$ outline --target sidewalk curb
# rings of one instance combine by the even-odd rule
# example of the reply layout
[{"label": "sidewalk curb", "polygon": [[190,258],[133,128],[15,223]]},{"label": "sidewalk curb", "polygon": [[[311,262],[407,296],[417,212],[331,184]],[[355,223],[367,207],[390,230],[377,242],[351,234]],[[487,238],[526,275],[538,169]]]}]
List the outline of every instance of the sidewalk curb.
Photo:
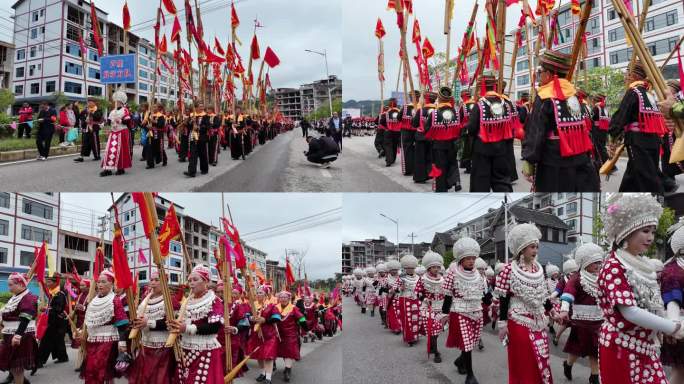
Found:
[{"label": "sidewalk curb", "polygon": [[[0,152],[0,163],[7,162],[35,159],[38,154],[37,149],[33,148],[32,149],[28,149],[8,151]],[[56,156],[80,153],[82,145],[69,146],[68,147],[54,146],[50,148],[50,156]],[[106,141],[100,143],[100,148],[104,148]]]}]

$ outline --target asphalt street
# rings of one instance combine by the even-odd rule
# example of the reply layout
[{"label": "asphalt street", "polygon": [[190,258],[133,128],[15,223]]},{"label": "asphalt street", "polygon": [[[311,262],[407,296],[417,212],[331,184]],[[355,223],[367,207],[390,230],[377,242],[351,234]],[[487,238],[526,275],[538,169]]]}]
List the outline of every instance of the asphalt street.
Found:
[{"label": "asphalt street", "polygon": [[[456,349],[448,349],[444,347],[446,336],[445,332],[438,338],[438,345],[443,361],[439,364],[432,362],[432,354],[429,361],[426,351],[426,339],[422,338],[417,345],[410,347],[403,343],[400,335],[395,335],[383,327],[378,312],[371,318],[368,311],[364,316],[351,298],[345,298],[344,304],[345,334],[343,340],[344,384],[402,384],[425,383],[434,384],[463,383],[466,376],[459,375],[453,362],[461,352]],[[507,354],[491,327],[485,326],[482,338],[485,350],[473,352],[473,369],[480,384],[499,384],[508,382],[507,361]],[[564,334],[558,347],[551,345],[551,365],[554,383],[567,383],[563,373],[562,363],[565,357],[561,349],[569,333],[569,329]],[[580,359],[573,368],[573,383],[587,383],[589,375],[588,360]]]},{"label": "asphalt street", "polygon": [[[301,360],[295,363],[292,372],[291,383],[302,384],[317,384],[322,382],[336,384],[342,384],[342,354],[341,345],[342,333],[338,332],[337,336],[312,343],[303,343],[300,350]],[[71,362],[59,364],[54,364],[51,360],[33,376],[28,377],[32,384],[77,383],[83,381],[78,378],[78,373],[74,371],[74,363],[79,350],[70,348],[67,343],[67,351]],[[250,360],[247,364],[249,371],[242,377],[233,381],[237,384],[254,383],[259,371],[256,361]],[[284,364],[282,359],[278,359],[276,363],[278,368],[271,379],[273,383],[284,383],[282,376]],[[127,383],[126,379],[117,379],[114,383],[121,384]]]},{"label": "asphalt street", "polygon": [[[379,158],[374,146],[374,136],[354,136],[350,138],[345,138],[344,145],[347,155],[351,152],[356,163],[353,169],[344,169],[344,192],[430,192],[433,190],[431,181],[423,184],[414,183],[411,176],[405,176],[401,174],[401,168],[400,157],[391,167],[386,167],[384,158]],[[605,176],[601,176],[601,191],[618,191],[624,170],[626,169],[627,159],[622,157],[618,162],[618,171],[612,174],[607,182]],[[531,185],[521,174],[522,164],[520,157],[521,148],[517,141],[514,147],[516,160],[516,167],[519,177],[517,181],[513,183],[513,191],[518,192],[531,192]],[[462,188],[461,192],[469,192],[470,175],[464,173],[465,169],[460,168],[460,175]],[[684,191],[684,175],[679,175],[676,180],[680,183],[680,191]]]}]

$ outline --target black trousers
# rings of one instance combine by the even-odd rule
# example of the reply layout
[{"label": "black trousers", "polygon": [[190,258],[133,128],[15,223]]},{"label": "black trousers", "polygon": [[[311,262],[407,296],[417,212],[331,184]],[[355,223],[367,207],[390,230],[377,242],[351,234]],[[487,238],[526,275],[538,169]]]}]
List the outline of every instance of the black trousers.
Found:
[{"label": "black trousers", "polygon": [[219,148],[219,139],[218,134],[209,137],[208,148],[209,154],[208,152],[209,163],[213,165],[216,165],[218,160]]},{"label": "black trousers", "polygon": [[49,154],[52,138],[54,133],[54,129],[47,131],[40,131],[37,133],[36,140],[37,149],[40,156],[47,158]]},{"label": "black trousers", "polygon": [[308,135],[308,127],[301,126],[302,130],[303,138],[306,138]]},{"label": "black trousers", "polygon": [[159,134],[154,138],[148,138],[147,145],[146,157],[147,167],[153,167],[157,164],[161,163],[166,164],[167,162],[167,157],[163,143],[163,135]]},{"label": "black trousers", "polygon": [[184,133],[180,135],[179,157],[180,162],[181,161],[186,161],[187,157],[188,157],[189,147],[189,138],[188,134],[184,132]]},{"label": "black trousers", "polygon": [[233,160],[237,160],[244,155],[244,142],[245,138],[243,134],[239,133],[235,135],[231,134],[230,144],[231,156]]},{"label": "black trousers", "polygon": [[623,178],[619,188],[619,192],[648,192],[662,194],[664,193],[663,179],[663,175],[658,166],[659,156],[659,148],[645,148],[638,145],[632,144],[626,146],[629,158]]},{"label": "black trousers", "polygon": [[401,133],[402,158],[404,165],[403,169],[404,173],[403,174],[407,176],[412,175],[414,171],[414,163],[415,137],[416,131],[410,130],[402,130]]},{"label": "black trousers", "polygon": [[507,161],[509,166],[510,178],[510,182],[517,181],[518,177],[516,165],[516,160],[514,150],[514,139],[510,139],[512,140],[507,140],[506,144],[507,154]]},{"label": "black trousers", "polygon": [[435,192],[447,192],[453,186],[460,186],[460,177],[457,160],[457,153],[455,143],[452,141],[435,141],[432,150],[434,164],[441,171],[441,175],[436,178],[435,183]]},{"label": "black trousers", "polygon": [[64,361],[69,359],[66,351],[65,338],[66,329],[63,327],[49,325],[43,337],[40,342],[38,350],[37,361],[39,365],[44,365],[47,361],[51,354],[54,360],[56,359]]},{"label": "black trousers", "polygon": [[29,127],[28,123],[20,123],[18,127],[18,138],[22,138],[25,133],[27,139],[31,137],[31,127]]},{"label": "black trousers", "polygon": [[83,132],[82,137],[81,157],[89,157],[92,152],[94,159],[99,159],[100,157],[99,129],[88,132]]},{"label": "black trousers", "polygon": [[431,154],[431,141],[425,140],[416,140],[414,150],[414,163],[413,178],[414,182],[421,183],[427,181],[429,177],[428,175],[432,165]]},{"label": "black trousers", "polygon": [[379,155],[384,156],[384,135],[386,131],[384,130],[377,129],[374,141],[374,144],[375,148]]},{"label": "black trousers", "polygon": [[476,152],[472,154],[472,166],[470,178],[470,192],[512,192],[510,165],[510,157],[508,152],[504,154],[498,154],[491,156]]},{"label": "black trousers", "polygon": [[383,139],[386,164],[388,166],[392,165],[396,161],[396,157],[397,149],[399,145],[401,132],[399,131],[392,131],[386,130],[384,134],[384,141]]},{"label": "black trousers", "polygon": [[202,174],[206,174],[208,171],[208,143],[206,139],[201,138],[197,141],[190,141],[190,157],[188,167],[188,173],[191,175],[195,175],[197,171],[197,166],[199,161],[200,171]]}]

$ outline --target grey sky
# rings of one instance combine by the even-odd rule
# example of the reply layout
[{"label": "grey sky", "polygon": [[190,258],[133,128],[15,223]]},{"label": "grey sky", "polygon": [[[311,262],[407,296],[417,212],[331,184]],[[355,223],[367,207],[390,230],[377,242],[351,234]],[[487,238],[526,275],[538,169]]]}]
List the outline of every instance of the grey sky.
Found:
[{"label": "grey sky", "polygon": [[[247,68],[249,56],[249,48],[254,29],[254,19],[258,17],[259,22],[265,27],[258,29],[257,34],[262,58],[267,46],[271,47],[280,59],[281,64],[270,71],[271,82],[274,88],[283,87],[297,87],[301,84],[325,78],[325,65],[323,57],[305,52],[304,48],[319,51],[327,50],[329,70],[330,74],[335,74],[341,77],[342,69],[342,54],[341,37],[342,33],[341,0],[327,0],[323,1],[307,0],[236,0],[236,8],[240,21],[237,33],[243,44],[238,50],[243,59],[243,65]],[[214,35],[218,37],[224,49],[230,37],[230,0],[197,0],[201,11],[206,42],[213,47]],[[132,20],[131,32],[154,42],[153,26],[158,1],[140,0],[129,0],[128,5]],[[11,7],[16,0],[0,0],[0,40],[10,40],[6,33],[11,35],[12,25],[10,17],[14,13]],[[122,14],[123,0],[95,0],[96,7],[108,12],[108,20],[122,26]],[[166,26],[161,28],[169,39],[173,23],[173,16],[166,13]],[[182,30],[182,46],[187,49],[184,13],[178,15]],[[173,0],[177,10],[181,12],[184,8],[184,0]],[[256,78],[261,60],[252,65]],[[196,60],[196,49],[193,47],[193,55]]]},{"label": "grey sky", "polygon": [[[341,226],[340,213],[330,215],[318,221],[310,228],[297,232],[255,240],[249,240],[257,235],[247,236],[248,233],[316,214],[321,212],[340,207],[342,203],[342,194],[272,193],[233,193],[225,195],[225,200],[230,206],[234,220],[241,234],[245,236],[247,244],[266,252],[268,259],[279,260],[283,266],[285,248],[308,252],[304,258],[307,273],[310,279],[333,277],[341,268]],[[62,228],[82,233],[91,234],[91,217],[103,216],[112,202],[109,193],[62,193]],[[217,225],[221,211],[221,193],[161,193],[161,196],[184,207],[184,212],[209,224]],[[271,231],[263,235],[274,235]],[[116,198],[121,194],[114,194]]]},{"label": "grey sky", "polygon": [[[411,239],[408,235],[412,232],[417,235],[413,242],[431,242],[435,232],[442,232],[454,227],[457,223],[467,221],[483,214],[490,208],[499,208],[505,195],[501,193],[444,194],[388,193],[358,194],[343,194],[343,226],[342,241],[361,240],[386,236],[389,241],[396,243],[396,224],[379,215],[382,213],[399,222],[399,241],[403,243],[410,243]],[[524,197],[528,193],[513,193],[509,195],[509,202]],[[455,216],[445,221],[443,220],[455,214]]]},{"label": "grey sky", "polygon": [[[345,0],[343,11],[343,26],[344,30],[343,53],[345,80],[343,100],[357,100],[380,99],[380,88],[377,73],[378,40],[374,34],[377,18],[380,17],[387,33],[383,39],[385,52],[385,98],[389,97],[391,91],[395,90],[399,66],[399,49],[400,35],[396,20],[396,12],[387,10],[387,0]],[[414,1],[414,13],[419,22],[422,38],[428,37],[436,52],[446,52],[446,36],[443,32],[445,0],[431,0],[429,1]],[[475,0],[456,0],[455,5],[454,16],[452,23],[450,57],[455,57],[469,19]],[[521,5],[511,5],[507,10],[507,32],[516,28],[521,13]],[[412,58],[416,54],[415,45],[411,43],[411,34],[414,18],[410,18],[407,33],[407,47],[412,71],[415,79],[416,69],[415,62]],[[479,1],[480,6],[476,20],[476,31],[479,38],[484,36],[485,17],[483,1]],[[530,3],[534,10],[534,3]]]}]

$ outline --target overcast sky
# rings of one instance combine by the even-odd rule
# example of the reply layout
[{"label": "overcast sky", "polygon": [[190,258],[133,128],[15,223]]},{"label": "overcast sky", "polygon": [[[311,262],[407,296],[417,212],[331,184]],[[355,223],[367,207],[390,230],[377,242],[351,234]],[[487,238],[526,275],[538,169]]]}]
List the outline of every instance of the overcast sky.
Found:
[{"label": "overcast sky", "polygon": [[[380,17],[387,33],[383,39],[385,56],[385,99],[396,87],[399,65],[399,51],[400,35],[396,20],[396,12],[387,10],[387,0],[345,0],[343,11],[344,36],[343,49],[345,79],[343,100],[380,100],[380,88],[377,73],[378,40],[374,34],[377,19]],[[414,15],[418,19],[422,38],[428,37],[436,52],[446,52],[446,35],[444,35],[444,0],[430,0],[428,1],[414,1]],[[451,45],[450,55],[452,59],[455,57],[476,0],[455,0],[454,16],[452,20]],[[507,8],[507,33],[516,28],[521,12],[521,5],[514,4]],[[411,43],[411,33],[414,19],[411,16],[407,30],[407,46],[412,73],[415,79],[416,69],[415,62],[412,58],[416,54],[415,45]],[[484,1],[480,1],[476,23],[477,37],[483,38],[485,24]],[[534,10],[534,2],[530,2]]]},{"label": "overcast sky", "polygon": [[[270,77],[273,87],[298,87],[302,84],[325,78],[325,62],[322,56],[305,52],[304,50],[327,51],[329,73],[341,77],[342,69],[342,56],[341,37],[342,33],[341,0],[235,0],[236,8],[240,22],[237,33],[243,44],[238,49],[243,59],[243,65],[247,68],[249,56],[249,46],[253,34],[255,17],[264,27],[256,30],[262,58],[267,46],[271,47],[280,59],[281,64],[270,71]],[[230,0],[197,0],[201,12],[205,37],[205,41],[213,47],[214,36],[218,37],[224,49],[230,37]],[[128,5],[132,20],[131,32],[154,42],[154,25],[158,1],[150,0],[129,0]],[[14,13],[11,7],[17,0],[0,0],[0,40],[11,40],[12,23],[10,17]],[[95,0],[96,6],[108,13],[108,20],[122,26],[122,16],[123,0]],[[182,30],[182,45],[187,49],[184,12],[178,15]],[[161,28],[169,39],[173,23],[173,16],[166,14],[166,26]],[[178,11],[182,11],[184,7],[184,0],[173,0]],[[256,80],[261,59],[253,65]],[[193,56],[196,60],[196,48],[192,48]]]},{"label": "overcast sky", "polygon": [[[271,193],[225,193],[225,202],[230,205],[233,218],[240,232],[246,239],[255,238],[257,234],[246,236],[251,232],[256,231],[341,207],[342,203],[341,194]],[[334,273],[341,271],[341,215],[339,211],[311,222],[312,228],[277,236],[271,231],[259,233],[269,238],[245,241],[250,245],[267,253],[267,259],[278,260],[283,266],[285,249],[295,249],[306,253],[304,260],[309,279],[334,277]],[[96,216],[104,216],[111,203],[111,198],[109,193],[61,193],[62,207],[62,229],[88,234],[92,233],[91,221],[97,223]],[[221,193],[161,193],[161,196],[184,207],[184,213],[209,224],[217,225],[221,211]],[[121,194],[115,194],[116,199]]]},{"label": "overcast sky", "polygon": [[[399,242],[404,243],[411,243],[410,233],[417,235],[413,242],[431,242],[435,232],[443,232],[454,227],[460,222],[464,222],[486,213],[489,208],[497,208],[501,206],[504,194],[498,193],[445,194],[389,193],[357,194],[347,193],[343,195],[343,226],[342,241],[346,243],[353,240],[361,240],[386,236],[389,242],[396,243],[396,226],[392,221],[380,216],[380,212],[399,222]],[[517,200],[527,195],[527,193],[510,193],[509,201]]]}]

